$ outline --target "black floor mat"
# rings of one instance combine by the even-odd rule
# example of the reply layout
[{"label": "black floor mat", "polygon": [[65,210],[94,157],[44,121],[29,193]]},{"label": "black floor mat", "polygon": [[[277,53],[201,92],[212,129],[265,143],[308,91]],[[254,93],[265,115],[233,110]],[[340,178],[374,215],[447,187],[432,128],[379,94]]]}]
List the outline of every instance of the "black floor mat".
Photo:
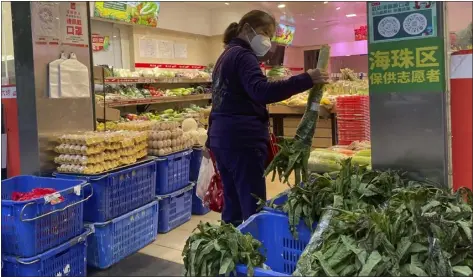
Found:
[{"label": "black floor mat", "polygon": [[184,268],[182,264],[175,263],[141,253],[135,253],[135,254],[125,259],[105,270],[101,270],[90,268],[88,270],[88,276],[94,276],[98,277],[103,276],[183,276],[183,272]]}]

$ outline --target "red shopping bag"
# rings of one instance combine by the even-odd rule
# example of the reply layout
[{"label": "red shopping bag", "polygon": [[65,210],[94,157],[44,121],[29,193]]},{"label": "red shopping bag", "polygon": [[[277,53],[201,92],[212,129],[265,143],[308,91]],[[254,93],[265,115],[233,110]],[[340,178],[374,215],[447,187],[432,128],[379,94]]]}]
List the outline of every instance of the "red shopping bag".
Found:
[{"label": "red shopping bag", "polygon": [[204,197],[204,205],[208,207],[211,210],[215,212],[221,213],[223,209],[224,201],[223,190],[223,186],[220,175],[217,169],[216,164],[215,158],[212,152],[209,150],[210,157],[214,168],[215,172],[210,181],[210,183],[206,193]]}]

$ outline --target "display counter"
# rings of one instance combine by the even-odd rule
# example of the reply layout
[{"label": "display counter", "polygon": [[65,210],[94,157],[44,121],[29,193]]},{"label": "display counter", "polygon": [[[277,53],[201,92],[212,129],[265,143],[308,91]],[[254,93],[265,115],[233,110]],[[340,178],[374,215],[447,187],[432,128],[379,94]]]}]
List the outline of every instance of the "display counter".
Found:
[{"label": "display counter", "polygon": [[[278,137],[293,137],[304,113],[305,107],[301,106],[269,105],[268,108],[270,116],[270,122],[273,133]],[[323,106],[320,106],[320,116],[317,126],[312,145],[312,147],[323,148],[329,147],[337,144],[336,110],[329,110]]]}]

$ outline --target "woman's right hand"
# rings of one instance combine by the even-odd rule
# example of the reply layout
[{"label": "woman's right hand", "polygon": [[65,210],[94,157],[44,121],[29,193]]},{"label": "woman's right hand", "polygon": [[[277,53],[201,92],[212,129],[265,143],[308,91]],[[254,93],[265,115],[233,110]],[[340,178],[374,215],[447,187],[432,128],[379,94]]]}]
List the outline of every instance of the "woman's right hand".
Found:
[{"label": "woman's right hand", "polygon": [[310,76],[311,77],[314,84],[327,84],[329,80],[329,76],[327,72],[320,71],[319,69],[309,69],[307,72]]}]

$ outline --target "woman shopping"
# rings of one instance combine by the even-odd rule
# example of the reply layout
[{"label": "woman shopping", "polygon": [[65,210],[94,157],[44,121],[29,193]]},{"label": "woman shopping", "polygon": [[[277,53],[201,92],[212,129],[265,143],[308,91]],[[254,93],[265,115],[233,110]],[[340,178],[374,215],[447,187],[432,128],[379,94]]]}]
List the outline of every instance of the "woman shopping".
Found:
[{"label": "woman shopping", "polygon": [[271,47],[271,39],[275,33],[276,25],[275,19],[264,11],[253,10],[242,17],[239,23],[232,23],[225,31],[223,41],[225,45],[224,51],[216,62],[212,77],[213,81],[212,90],[212,109],[210,114],[207,146],[215,156],[217,167],[223,183],[224,195],[224,205],[222,213],[222,221],[238,225],[256,212],[257,208],[257,201],[253,195],[266,200],[266,188],[264,175],[265,165],[268,155],[269,131],[269,115],[266,108],[267,104],[279,102],[312,88],[314,84],[322,84],[328,82],[328,75],[316,69],[290,78],[283,81],[269,82],[260,67],[258,57],[263,57]]}]

